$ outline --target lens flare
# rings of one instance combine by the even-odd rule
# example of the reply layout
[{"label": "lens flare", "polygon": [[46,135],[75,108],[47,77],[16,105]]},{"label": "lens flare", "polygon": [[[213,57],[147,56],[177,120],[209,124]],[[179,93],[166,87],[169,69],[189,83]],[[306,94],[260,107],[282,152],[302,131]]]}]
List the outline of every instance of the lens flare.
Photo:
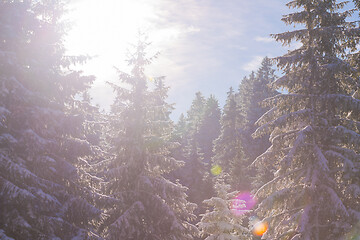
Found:
[{"label": "lens flare", "polygon": [[232,209],[233,214],[238,216],[246,213],[254,207],[256,203],[256,200],[253,195],[252,195],[248,192],[243,192],[245,193],[241,193],[234,198],[232,202],[231,211]]},{"label": "lens flare", "polygon": [[258,223],[254,225],[253,232],[254,235],[257,236],[263,236],[263,235],[268,229],[268,223],[266,222],[258,222]]},{"label": "lens flare", "polygon": [[222,171],[222,170],[221,166],[217,165],[213,165],[210,171],[211,171],[211,173],[215,176],[220,175]]}]

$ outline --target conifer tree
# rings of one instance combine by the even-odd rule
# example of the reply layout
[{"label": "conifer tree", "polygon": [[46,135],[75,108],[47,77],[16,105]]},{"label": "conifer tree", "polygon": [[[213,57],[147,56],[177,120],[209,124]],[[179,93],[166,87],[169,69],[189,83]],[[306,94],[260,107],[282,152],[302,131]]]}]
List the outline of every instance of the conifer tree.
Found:
[{"label": "conifer tree", "polygon": [[[349,49],[351,49],[346,55],[346,61],[355,69],[353,70],[351,78],[355,80],[357,79],[357,81],[356,81],[351,84],[352,89],[349,91],[354,90],[354,97],[360,99],[360,63],[359,58],[360,60],[360,50],[358,44],[359,39],[360,37],[354,32],[351,38],[352,39],[347,41],[343,43],[343,46]],[[358,0],[353,0],[354,6],[355,4],[354,10],[353,8],[354,14],[352,15],[356,14],[360,17],[360,1]],[[360,24],[359,20],[351,23],[352,27],[355,28],[359,28]],[[355,18],[355,20],[358,20],[359,18]]]},{"label": "conifer tree", "polygon": [[243,140],[243,146],[247,159],[252,161],[269,147],[270,143],[266,137],[253,139],[251,135],[257,128],[255,124],[258,118],[264,114],[269,108],[261,105],[262,101],[267,98],[274,96],[275,92],[268,85],[275,80],[275,76],[271,61],[267,56],[262,61],[260,68],[256,72],[252,72],[249,76],[244,78],[239,87],[239,91],[237,100],[240,108],[240,113],[243,117],[243,125],[241,133]]},{"label": "conifer tree", "polygon": [[178,167],[180,162],[171,157],[169,151],[171,142],[168,141],[172,127],[172,123],[169,118],[172,106],[165,102],[167,90],[161,79],[155,79],[155,90],[151,93],[147,87],[147,78],[145,74],[145,67],[152,62],[152,58],[147,58],[146,53],[147,43],[140,39],[132,58],[128,61],[132,69],[130,74],[119,71],[119,77],[122,85],[112,84],[116,94],[116,98],[112,108],[112,114],[110,120],[110,144],[113,157],[106,161],[107,169],[104,174],[107,182],[106,192],[109,196],[119,200],[119,203],[110,204],[106,211],[107,217],[101,229],[107,239],[192,239],[197,233],[197,228],[189,223],[194,217],[192,211],[196,206],[186,200],[186,188],[178,183],[169,182],[163,175]]},{"label": "conifer tree", "polygon": [[212,195],[212,191],[210,180],[208,177],[207,168],[207,164],[203,160],[203,155],[200,151],[198,144],[193,137],[187,146],[186,145],[185,151],[185,155],[186,163],[184,167],[184,171],[182,177],[185,186],[189,187],[188,193],[190,201],[196,203],[198,207],[195,212],[197,216],[203,210],[202,201]]},{"label": "conifer tree", "polygon": [[241,117],[239,113],[239,110],[234,92],[231,87],[227,94],[227,98],[226,103],[224,107],[221,119],[221,131],[220,135],[214,142],[214,151],[215,155],[212,159],[213,165],[219,165],[223,171],[227,173],[229,177],[228,181],[231,183],[232,188],[241,191],[250,189],[250,180],[246,170],[246,165],[245,158],[241,144],[240,134],[238,129],[241,121]]},{"label": "conifer tree", "polygon": [[170,149],[171,153],[171,156],[178,160],[183,161],[183,164],[177,169],[171,172],[167,175],[168,179],[174,182],[175,181],[179,181],[183,184],[185,184],[185,180],[184,173],[186,172],[184,168],[185,162],[186,161],[185,154],[185,148],[187,140],[186,137],[186,132],[187,126],[186,119],[184,115],[185,114],[181,114],[177,123],[175,124],[173,132],[171,134],[171,140],[170,140],[174,145],[174,147]]},{"label": "conifer tree", "polygon": [[209,163],[214,154],[213,151],[213,141],[219,136],[220,132],[220,124],[221,112],[218,101],[214,95],[210,95],[210,96],[206,101],[205,107],[203,115],[199,129],[199,146],[203,154],[204,162]]},{"label": "conifer tree", "polygon": [[7,239],[79,239],[96,238],[91,223],[101,212],[92,205],[91,190],[83,186],[79,176],[81,158],[91,154],[88,142],[83,138],[82,117],[74,114],[74,109],[81,103],[74,97],[87,89],[94,78],[82,76],[81,72],[71,70],[71,64],[85,59],[78,57],[67,57],[62,42],[64,26],[61,20],[64,5],[62,1],[15,1],[0,1],[0,145],[0,239]]},{"label": "conifer tree", "polygon": [[180,145],[181,146],[185,146],[186,144],[186,134],[187,128],[186,124],[186,119],[183,113],[182,113],[179,118],[179,119],[174,128],[173,136],[173,140],[174,142],[178,142]]},{"label": "conifer tree", "polygon": [[[200,131],[203,121],[206,108],[206,100],[200,92],[197,92],[190,108],[187,113],[186,124],[183,129],[185,130],[183,133],[181,151],[185,164],[182,168],[175,172],[176,175],[182,184],[189,188],[188,192],[190,201],[196,203],[198,207],[195,212],[197,216],[204,210],[202,201],[210,197],[212,193],[211,181],[208,174],[209,167],[204,158],[204,153],[201,147],[204,146],[201,138]],[[216,112],[217,101],[213,98],[210,102],[212,107],[209,108],[209,116],[210,116],[210,112]],[[211,118],[209,117],[209,122],[211,122]]]},{"label": "conifer tree", "polygon": [[[271,169],[267,168],[256,168],[258,169],[249,168],[250,163],[270,146],[268,135],[265,135],[260,138],[253,138],[252,135],[257,127],[255,123],[258,118],[266,112],[269,108],[262,105],[262,101],[267,98],[275,95],[275,91],[270,88],[269,84],[274,81],[275,76],[271,61],[268,57],[265,57],[262,62],[260,67],[256,72],[252,72],[248,77],[244,77],[239,87],[239,91],[236,95],[236,99],[239,118],[236,132],[239,134],[239,143],[241,146],[243,153],[242,157],[233,165],[232,170],[233,174],[232,175],[233,181],[232,186],[236,186],[245,189],[249,190],[251,185],[257,187],[272,178],[272,174]],[[240,174],[236,174],[237,171]]]},{"label": "conifer tree", "polygon": [[261,65],[257,72],[253,72],[241,82],[237,99],[240,106],[240,114],[243,118],[243,123],[240,134],[241,136],[241,144],[244,150],[245,159],[239,167],[246,168],[248,172],[247,178],[251,178],[252,186],[254,188],[258,187],[270,180],[273,176],[273,169],[260,166],[256,169],[248,168],[251,162],[252,162],[270,146],[269,135],[263,135],[262,137],[254,138],[252,136],[258,126],[255,123],[259,117],[269,110],[270,108],[262,105],[263,100],[270,97],[275,96],[276,91],[272,90],[269,86],[275,79],[275,71],[272,67],[272,61],[266,56],[262,61]]},{"label": "conifer tree", "polygon": [[195,98],[192,102],[192,104],[189,110],[188,110],[186,119],[187,123],[186,135],[187,141],[190,141],[190,139],[194,138],[197,143],[199,143],[199,132],[202,120],[203,120],[204,113],[206,105],[206,100],[202,94],[200,93],[202,92],[198,92],[195,94]]},{"label": "conifer tree", "polygon": [[205,240],[232,240],[243,239],[241,240],[251,239],[251,237],[248,229],[242,226],[242,219],[244,215],[238,217],[234,212],[233,206],[235,205],[234,201],[238,201],[236,208],[241,208],[242,203],[245,207],[245,202],[240,202],[240,200],[236,200],[236,197],[239,192],[238,191],[230,192],[230,185],[225,183],[224,176],[227,175],[223,173],[216,177],[215,184],[215,190],[218,196],[205,200],[204,199],[204,203],[211,207],[211,211],[207,210],[205,214],[202,214],[201,220],[198,224],[202,234],[202,236],[206,237]]},{"label": "conifer tree", "polygon": [[344,41],[358,41],[360,30],[345,21],[352,11],[339,12],[346,3],[329,0],[308,0],[304,1],[296,0],[286,4],[292,8],[298,8],[299,12],[288,14],[282,20],[288,24],[302,24],[305,28],[274,35],[275,39],[286,45],[295,40],[300,41],[303,46],[277,58],[278,66],[284,71],[285,75],[275,81],[274,86],[285,88],[288,92],[266,100],[272,108],[257,121],[261,126],[254,135],[270,134],[271,147],[263,154],[257,158],[254,164],[276,168],[275,177],[259,189],[256,194],[264,198],[257,211],[269,224],[269,229],[263,238],[268,239],[302,239],[306,240],[329,239],[342,239],[345,235],[359,220],[359,148],[360,140],[358,116],[349,113],[360,113],[360,101],[351,96],[352,83],[359,81],[351,78],[353,69],[342,59],[351,49],[344,48]]}]

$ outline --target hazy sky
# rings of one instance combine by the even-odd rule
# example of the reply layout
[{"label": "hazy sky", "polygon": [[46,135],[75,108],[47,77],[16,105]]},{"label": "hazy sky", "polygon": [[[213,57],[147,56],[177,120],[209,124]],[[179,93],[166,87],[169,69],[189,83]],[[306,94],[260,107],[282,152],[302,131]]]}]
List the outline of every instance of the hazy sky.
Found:
[{"label": "hazy sky", "polygon": [[66,44],[70,54],[88,54],[96,57],[81,68],[88,74],[94,74],[97,78],[92,91],[94,102],[107,109],[112,101],[112,91],[105,81],[117,82],[115,66],[125,71],[129,69],[125,61],[127,57],[127,51],[135,41],[138,28],[147,31],[151,42],[150,52],[160,51],[160,55],[147,70],[148,77],[166,76],[166,82],[170,89],[168,102],[177,104],[172,117],[176,120],[181,112],[186,112],[196,92],[201,91],[206,97],[213,94],[218,98],[222,107],[227,92],[230,86],[237,88],[242,78],[258,68],[262,58],[266,56],[273,57],[281,55],[288,50],[271,39],[268,34],[291,30],[293,26],[287,26],[280,20],[283,14],[290,12],[285,5],[286,0],[78,0],[72,3],[68,17],[74,24],[66,39]]}]

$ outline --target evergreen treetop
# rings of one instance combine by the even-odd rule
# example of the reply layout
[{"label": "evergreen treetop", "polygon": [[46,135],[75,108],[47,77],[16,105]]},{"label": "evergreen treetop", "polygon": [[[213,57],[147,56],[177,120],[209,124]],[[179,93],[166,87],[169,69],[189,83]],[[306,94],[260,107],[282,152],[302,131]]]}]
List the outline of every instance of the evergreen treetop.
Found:
[{"label": "evergreen treetop", "polygon": [[[230,192],[230,185],[225,183],[223,176],[227,175],[223,173],[216,177],[214,189],[215,188],[217,195],[206,200],[204,200],[204,203],[211,207],[211,210],[207,210],[204,214],[201,215],[201,220],[198,224],[203,236],[205,237],[205,240],[224,240],[247,239],[251,239],[248,229],[242,226],[242,216],[236,216],[232,208],[236,197],[239,192],[238,191]],[[237,202],[237,207],[245,206],[245,202]]]},{"label": "evergreen treetop", "polygon": [[130,74],[119,71],[120,81],[127,84],[127,88],[112,84],[117,94],[113,107],[112,117],[110,119],[113,158],[109,159],[106,175],[107,185],[107,194],[117,199],[119,203],[110,205],[107,211],[108,216],[102,227],[105,237],[111,239],[190,239],[197,234],[197,228],[188,222],[195,217],[192,212],[196,206],[186,200],[186,188],[178,183],[174,183],[162,176],[177,168],[182,163],[171,157],[169,150],[171,148],[170,135],[173,127],[169,115],[173,107],[166,103],[167,90],[161,78],[155,79],[155,88],[153,92],[148,90],[146,81],[145,66],[151,63],[151,59],[146,57],[146,51],[147,42],[139,40],[135,53],[128,63],[133,67]]},{"label": "evergreen treetop", "polygon": [[268,231],[263,238],[314,239],[341,239],[359,219],[358,195],[355,189],[359,189],[358,180],[355,176],[359,170],[358,162],[359,132],[355,126],[359,120],[349,116],[349,112],[359,112],[360,103],[351,96],[349,89],[356,80],[350,78],[352,70],[344,58],[348,50],[343,43],[352,39],[360,30],[345,20],[353,11],[340,11],[346,3],[333,1],[308,0],[304,1],[296,0],[288,3],[288,7],[300,9],[299,11],[286,15],[282,20],[288,24],[303,24],[303,29],[273,35],[276,39],[286,45],[295,40],[302,42],[302,46],[276,59],[279,67],[286,73],[274,82],[274,86],[284,88],[289,91],[268,99],[268,103],[272,108],[257,121],[261,126],[254,135],[270,134],[271,147],[263,154],[256,159],[255,164],[275,167],[276,171],[273,179],[258,189],[257,196],[265,197],[257,210],[272,227]]}]

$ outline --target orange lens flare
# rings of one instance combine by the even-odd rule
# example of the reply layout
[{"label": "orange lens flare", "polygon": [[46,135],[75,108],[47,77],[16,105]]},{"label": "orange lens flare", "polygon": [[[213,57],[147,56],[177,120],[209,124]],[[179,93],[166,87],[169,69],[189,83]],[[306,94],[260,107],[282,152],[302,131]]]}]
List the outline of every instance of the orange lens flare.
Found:
[{"label": "orange lens flare", "polygon": [[268,224],[265,222],[260,222],[256,224],[255,223],[253,230],[253,234],[257,236],[262,236],[268,229]]}]

